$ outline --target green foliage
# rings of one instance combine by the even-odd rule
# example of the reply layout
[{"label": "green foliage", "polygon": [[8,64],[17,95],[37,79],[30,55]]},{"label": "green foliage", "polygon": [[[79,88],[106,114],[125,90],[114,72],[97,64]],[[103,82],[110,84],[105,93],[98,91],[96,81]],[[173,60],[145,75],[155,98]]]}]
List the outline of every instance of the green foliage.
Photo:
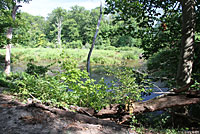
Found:
[{"label": "green foliage", "polygon": [[111,58],[103,56],[93,56],[91,59],[91,63],[98,64],[103,64],[107,65],[105,64],[109,65],[113,65],[117,63],[120,63],[120,61],[116,59]]},{"label": "green foliage", "polygon": [[0,86],[3,87],[8,87],[9,83],[6,78],[6,75],[4,73],[0,71]]},{"label": "green foliage", "polygon": [[82,41],[80,40],[76,40],[78,41],[73,41],[66,44],[67,47],[70,48],[81,48],[82,46]]},{"label": "green foliage", "polygon": [[114,68],[111,70],[107,70],[108,75],[110,75],[114,77],[114,81],[112,83],[112,88],[110,89],[114,94],[115,98],[115,103],[125,103],[133,101],[133,102],[136,101],[142,100],[142,96],[151,94],[152,90],[151,88],[152,86],[150,82],[151,81],[145,78],[146,74],[144,74],[132,68],[126,67],[116,67],[118,68]]},{"label": "green foliage", "polygon": [[104,84],[103,80],[96,84],[95,85],[95,80],[89,78],[87,72],[83,71],[79,70],[81,69],[76,68],[76,64],[74,60],[71,59],[73,58],[65,59],[62,63],[62,69],[66,70],[58,75],[59,76],[53,77],[49,76],[45,75],[46,76],[40,76],[35,73],[34,75],[29,74],[25,73],[20,73],[14,74],[9,78],[10,80],[10,86],[11,90],[10,91],[16,94],[20,97],[24,99],[32,98],[33,97],[43,102],[51,105],[60,106],[75,105],[95,108],[97,110],[110,103],[108,97],[112,96],[112,93],[106,91],[108,87]]},{"label": "green foliage", "polygon": [[195,82],[191,87],[191,88],[196,90],[200,90],[200,82],[196,81]]},{"label": "green foliage", "polygon": [[133,52],[128,52],[123,55],[123,59],[128,60],[134,60],[138,59],[139,56],[134,54]]},{"label": "green foliage", "polygon": [[[89,50],[87,49],[63,49],[43,48],[13,48],[12,51],[12,62],[15,64],[20,63],[24,63],[22,64],[29,62],[31,59],[35,64],[35,62],[38,63],[38,62],[43,65],[46,63],[53,63],[61,59],[60,54],[62,53],[62,49],[63,50],[67,53],[73,57],[81,63],[86,62],[87,55]],[[137,48],[133,48],[128,47],[124,48],[118,48],[116,51],[112,50],[97,50],[95,49],[91,57],[91,62],[98,64],[110,64],[108,65],[115,64],[120,63],[120,62],[125,60],[124,58],[129,52],[132,57],[136,57],[133,59],[137,59],[137,58],[142,52],[142,50]],[[0,52],[2,54],[2,60],[4,60],[5,50],[1,49]],[[130,62],[133,62],[135,60],[130,60]]]},{"label": "green foliage", "polygon": [[136,47],[129,47],[125,46],[127,47],[119,47],[116,49],[120,52],[121,51],[133,51],[134,54],[141,54],[143,52],[142,49],[140,49]]},{"label": "green foliage", "polygon": [[[99,14],[99,7],[91,10],[91,11],[85,9],[85,8],[78,6],[74,6],[68,11],[61,8],[55,8],[48,16],[46,21],[44,17],[38,16],[34,16],[24,12],[17,15],[15,23],[13,23],[9,16],[11,11],[4,9],[0,11],[1,18],[0,16],[0,28],[1,26],[0,35],[0,47],[8,43],[5,36],[7,28],[10,26],[16,27],[13,31],[13,37],[12,41],[14,45],[18,46],[39,47],[50,47],[54,48],[58,47],[56,44],[58,40],[58,31],[61,30],[61,34],[62,46],[64,47],[77,48],[81,48],[87,44],[87,43],[91,44],[94,35]],[[131,46],[138,44],[136,39],[129,36],[120,36],[119,29],[125,24],[120,22],[115,24],[113,22],[112,16],[109,18],[103,15],[103,16],[95,46],[101,47],[107,49],[113,49],[106,46],[115,46],[119,47],[124,46]],[[62,21],[61,22],[61,28],[58,27],[58,22]]]},{"label": "green foliage", "polygon": [[109,98],[112,94],[111,92],[107,92],[108,87],[107,87],[102,78],[102,80],[99,83],[95,84],[95,80],[89,78],[88,73],[85,71],[81,71],[81,70],[77,68],[77,64],[75,60],[74,61],[72,57],[68,57],[63,61],[62,62],[62,69],[65,71],[58,76],[65,84],[68,91],[68,97],[69,95],[68,101],[70,104],[88,107],[92,107],[97,109],[101,109],[102,107],[107,105],[110,102],[108,96]]},{"label": "green foliage", "polygon": [[91,107],[98,110],[107,105],[113,103],[126,103],[129,99],[136,100],[141,100],[141,93],[149,93],[150,90],[147,91],[148,83],[142,78],[145,77],[140,75],[142,74],[138,74],[129,68],[118,69],[114,74],[117,74],[115,83],[110,87],[105,83],[103,78],[98,82],[90,78],[89,77],[87,72],[78,68],[77,65],[77,61],[72,58],[65,53],[62,53],[62,57],[63,59],[60,63],[63,72],[56,72],[56,76],[41,75],[47,71],[47,66],[37,66],[31,63],[28,64],[27,73],[19,73],[13,74],[6,78],[2,76],[2,80],[7,82],[11,90],[10,91],[15,94],[24,99],[32,98],[40,100],[41,102],[56,106],[61,106],[76,105],[84,107]]},{"label": "green foliage", "polygon": [[136,41],[135,39],[130,36],[123,36],[119,37],[119,38],[117,42],[116,41],[115,47],[122,47],[126,46],[130,47],[137,46],[137,43],[139,45]]},{"label": "green foliage", "polygon": [[54,64],[55,63],[45,66],[38,66],[30,62],[30,63],[27,64],[27,70],[26,68],[25,72],[31,75],[33,75],[44,76],[50,69],[48,68]]},{"label": "green foliage", "polygon": [[[181,30],[181,24],[180,26],[181,21],[181,17],[180,13],[172,13],[171,15],[162,19],[160,23],[159,21],[155,26],[156,27],[149,28],[145,28],[147,29],[143,31],[141,37],[142,35],[142,42],[140,46],[138,46],[144,50],[143,56],[148,59],[150,57],[155,53],[156,53],[163,49],[177,49],[177,53],[180,48]],[[164,24],[168,27],[167,28],[166,30],[163,30],[162,23],[166,23]]]},{"label": "green foliage", "polygon": [[112,46],[106,46],[102,49],[107,50],[116,50],[116,47]]},{"label": "green foliage", "polygon": [[40,16],[34,16],[27,13],[20,13],[20,16],[16,19],[19,23],[17,28],[13,30],[13,41],[16,45],[16,43],[22,46],[29,47],[46,47],[47,42],[46,35],[44,33],[44,28],[46,24],[45,23],[45,18]]},{"label": "green foliage", "polygon": [[160,51],[161,52],[156,53],[151,57],[149,59],[147,63],[147,69],[155,76],[171,78],[175,78],[178,64],[177,51],[174,49],[164,49]]},{"label": "green foliage", "polygon": [[14,74],[10,77],[12,78],[11,81],[12,82],[10,86],[11,90],[10,91],[22,98],[25,99],[31,98],[35,99],[35,98],[43,102],[43,103],[47,103],[53,105],[64,105],[63,100],[65,100],[66,96],[65,98],[66,91],[65,86],[58,80],[53,77],[47,76],[41,77],[24,73],[16,73],[18,74]]}]

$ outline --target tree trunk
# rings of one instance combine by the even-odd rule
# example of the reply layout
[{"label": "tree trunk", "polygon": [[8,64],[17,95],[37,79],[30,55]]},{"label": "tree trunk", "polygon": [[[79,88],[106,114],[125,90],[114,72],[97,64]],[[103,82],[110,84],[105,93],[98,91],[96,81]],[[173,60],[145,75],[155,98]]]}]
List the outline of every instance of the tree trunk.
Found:
[{"label": "tree trunk", "polygon": [[11,26],[8,30],[7,34],[7,38],[9,42],[6,46],[6,50],[5,63],[5,74],[8,75],[10,74],[11,70],[11,42],[10,42],[12,38],[12,33],[13,29]]},{"label": "tree trunk", "polygon": [[195,7],[195,1],[193,0],[182,0],[182,32],[181,49],[180,58],[177,73],[177,85],[179,86],[183,86],[191,82],[192,69],[193,63],[194,44],[195,28],[195,10],[194,5]]},{"label": "tree trunk", "polygon": [[62,18],[59,18],[58,21],[57,25],[58,29],[57,42],[58,40],[58,47],[59,45],[61,49],[62,47],[61,45],[62,41],[61,43],[61,39],[62,25]]},{"label": "tree trunk", "polygon": [[[6,75],[9,75],[11,71],[11,45],[12,35],[13,29],[11,26],[8,30],[7,35],[8,36],[6,36],[9,42],[6,46],[6,50],[5,63],[5,71],[4,71]],[[15,21],[16,15],[16,13],[19,7],[23,7],[20,5],[14,5],[12,12],[12,15],[11,13],[13,21]]]},{"label": "tree trunk", "polygon": [[100,9],[100,16],[99,17],[97,26],[95,35],[94,36],[92,45],[88,54],[87,61],[87,71],[89,74],[90,76],[90,59],[95,43],[96,39],[99,29],[100,24],[102,17],[102,4],[101,2]]}]

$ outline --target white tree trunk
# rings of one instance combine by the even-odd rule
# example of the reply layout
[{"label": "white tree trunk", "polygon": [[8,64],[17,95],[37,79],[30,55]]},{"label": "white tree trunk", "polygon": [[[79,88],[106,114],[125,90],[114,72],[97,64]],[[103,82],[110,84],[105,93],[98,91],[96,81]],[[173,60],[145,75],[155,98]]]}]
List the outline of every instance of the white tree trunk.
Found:
[{"label": "white tree trunk", "polygon": [[6,50],[5,65],[5,74],[8,75],[10,74],[11,70],[11,43],[10,42],[12,38],[12,33],[13,29],[11,26],[8,30],[7,35],[7,39],[8,37],[9,42],[6,46]]},{"label": "white tree trunk", "polygon": [[192,69],[193,65],[193,61],[194,45],[195,27],[195,7],[195,0],[182,0],[182,34],[181,47],[181,51],[179,63],[177,73],[177,85],[182,86],[183,86],[191,82]]},{"label": "white tree trunk", "polygon": [[59,18],[58,21],[57,25],[58,31],[57,39],[58,43],[58,47],[59,45],[61,49],[62,48],[61,44],[62,44],[61,38],[62,26],[62,18]]},{"label": "white tree trunk", "polygon": [[[9,75],[11,71],[11,45],[12,35],[13,29],[11,26],[8,30],[7,34],[7,38],[9,42],[6,46],[6,50],[5,63],[5,70],[4,71],[6,75]],[[21,8],[21,5],[14,5],[11,16],[12,16],[13,21],[15,21],[17,11],[20,6]]]}]

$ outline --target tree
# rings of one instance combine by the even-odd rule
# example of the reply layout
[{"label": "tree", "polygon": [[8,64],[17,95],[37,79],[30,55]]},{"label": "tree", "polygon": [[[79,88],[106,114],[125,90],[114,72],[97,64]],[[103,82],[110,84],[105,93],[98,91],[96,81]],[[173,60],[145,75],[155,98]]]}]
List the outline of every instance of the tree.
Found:
[{"label": "tree", "polygon": [[57,43],[60,48],[63,46],[61,46],[62,42],[62,38],[61,40],[62,34],[61,36],[62,32],[64,18],[66,15],[66,10],[61,8],[62,7],[59,7],[55,9],[51,12],[53,13],[50,13],[48,18],[49,24],[49,31],[50,29],[52,34],[58,33],[57,34]]},{"label": "tree", "polygon": [[102,2],[100,8],[100,13],[97,26],[96,31],[94,36],[92,45],[88,54],[87,63],[87,71],[89,74],[90,76],[90,57],[92,53],[95,43],[95,42],[99,29],[102,17]]},{"label": "tree", "polygon": [[195,0],[182,0],[182,33],[181,46],[181,50],[179,64],[177,74],[177,84],[183,86],[181,85],[185,85],[191,82],[192,70],[193,66],[194,52],[194,48],[195,30]]},{"label": "tree", "polygon": [[44,34],[45,32],[45,27],[46,25],[45,18],[41,16],[34,16],[27,13],[22,12],[22,13],[18,14],[21,16],[15,20],[18,22],[17,26],[18,26],[13,32],[14,36],[13,37],[13,42],[18,44],[22,46],[34,47],[38,47],[40,46],[45,47],[47,42],[46,35]]},{"label": "tree", "polygon": [[[120,1],[116,0],[106,0],[107,5],[108,5],[107,9],[107,13],[117,13],[118,17],[116,19],[126,21],[126,23],[129,27],[129,30],[133,28],[129,23],[131,19],[132,18],[136,18],[138,25],[142,28],[141,32],[144,36],[148,34],[149,33],[147,32],[152,30],[153,29],[155,21],[160,21],[160,22],[165,18],[171,15],[171,13],[182,13],[182,38],[181,45],[180,50],[181,48],[180,60],[177,73],[177,84],[181,86],[185,85],[191,82],[192,71],[194,46],[194,35],[195,17],[194,19],[195,11],[195,1],[193,0],[182,0],[181,3],[179,1],[169,0],[162,1],[144,0],[137,0],[133,1],[129,0]],[[162,9],[164,13],[162,14],[156,9]],[[146,28],[148,31],[145,31]],[[182,4],[182,9],[181,7]]]},{"label": "tree", "polygon": [[63,40],[66,42],[70,42],[79,40],[80,34],[79,36],[79,31],[77,22],[73,19],[70,19],[66,18],[63,23]]},{"label": "tree", "polygon": [[[19,7],[23,7],[20,4],[20,2],[29,2],[29,0],[6,0],[1,2],[1,5],[5,11],[6,9],[9,13],[10,11],[10,15],[11,21],[13,24],[16,18],[17,11]],[[8,44],[6,46],[6,50],[5,65],[5,74],[8,75],[10,74],[11,68],[10,66],[11,62],[11,43],[13,30],[13,26],[10,26],[7,31],[6,38],[7,36]]]},{"label": "tree", "polygon": [[92,26],[96,25],[94,21],[93,23],[91,20],[90,13],[90,11],[85,9],[84,7],[77,6],[73,6],[69,12],[69,14],[68,18],[70,19],[74,19],[76,21],[78,28],[77,26],[79,33],[80,37],[79,37],[83,44],[84,46],[87,43],[91,43],[92,38],[93,34],[93,30],[94,31]]}]

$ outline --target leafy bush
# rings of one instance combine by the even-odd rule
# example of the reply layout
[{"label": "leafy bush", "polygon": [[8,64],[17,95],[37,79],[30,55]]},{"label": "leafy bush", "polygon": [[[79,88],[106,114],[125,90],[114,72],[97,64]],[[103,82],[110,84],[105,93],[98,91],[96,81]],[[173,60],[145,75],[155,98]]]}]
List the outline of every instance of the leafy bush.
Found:
[{"label": "leafy bush", "polygon": [[142,100],[142,96],[145,95],[150,95],[152,91],[151,86],[152,88],[152,84],[151,84],[149,79],[146,78],[146,74],[144,74],[132,68],[128,67],[120,67],[114,68],[113,66],[113,69],[108,69],[107,71],[108,75],[112,75],[114,77],[114,81],[112,82],[112,86],[110,90],[114,93],[115,104],[116,103],[126,103],[132,101],[137,101]]},{"label": "leafy bush", "polygon": [[120,47],[116,49],[119,51],[136,51],[134,52],[138,51],[140,54],[142,51],[143,50],[135,47]]},{"label": "leafy bush", "polygon": [[72,48],[81,48],[82,46],[82,41],[80,40],[76,40],[78,41],[74,41],[67,43],[67,47]]},{"label": "leafy bush", "polygon": [[125,52],[127,53],[123,54],[123,59],[128,60],[134,60],[138,59],[139,56],[131,52]]},{"label": "leafy bush", "polygon": [[105,45],[104,50],[116,50],[116,47],[112,46],[106,46]]},{"label": "leafy bush", "polygon": [[92,60],[94,63],[104,64],[108,63],[107,58],[105,57],[100,56],[102,57],[93,57]]},{"label": "leafy bush", "polygon": [[6,79],[6,75],[4,74],[5,73],[0,71],[0,86],[4,87],[8,87],[9,83]]},{"label": "leafy bush", "polygon": [[63,104],[63,100],[67,99],[66,98],[66,92],[65,85],[64,85],[58,80],[53,77],[48,76],[42,77],[37,76],[28,74],[26,73],[17,73],[19,74],[14,74],[12,77],[12,83],[10,87],[11,87],[11,92],[15,93],[22,98],[25,99],[34,97],[35,98],[42,101],[44,103],[46,103],[54,105],[59,105]]},{"label": "leafy bush", "polygon": [[149,59],[147,63],[147,69],[155,75],[161,77],[175,78],[176,74],[176,72],[178,64],[177,51],[172,49],[165,49],[163,50],[162,50],[155,54],[151,57]]},{"label": "leafy bush", "polygon": [[82,106],[91,107],[98,109],[100,109],[104,106],[106,106],[110,102],[108,98],[108,97],[112,96],[112,93],[107,91],[108,88],[104,82],[103,78],[99,83],[95,84],[95,80],[89,78],[88,74],[86,71],[82,71],[78,68],[77,67],[77,62],[71,57],[67,56],[67,58],[63,58],[66,60],[62,61],[62,62],[61,66],[64,71],[57,77],[60,79],[64,82],[67,88],[68,92],[68,101],[70,104]]},{"label": "leafy bush", "polygon": [[38,75],[45,75],[49,70],[49,68],[52,64],[45,66],[38,66],[32,63],[28,63],[27,66],[26,73],[33,75],[37,74]]},{"label": "leafy bush", "polygon": [[200,90],[200,82],[198,82],[197,79],[191,87],[192,88],[196,90]]},{"label": "leafy bush", "polygon": [[47,67],[37,66],[33,64],[28,64],[27,73],[19,73],[13,74],[6,79],[11,90],[10,91],[15,94],[24,99],[35,98],[42,101],[41,102],[56,106],[61,106],[76,105],[84,107],[91,107],[98,110],[105,106],[109,104],[116,103],[127,103],[127,100],[141,100],[142,93],[143,94],[149,93],[150,90],[147,90],[149,86],[143,75],[139,74],[130,68],[118,68],[114,71],[110,71],[110,74],[114,75],[115,79],[114,83],[109,88],[102,78],[99,82],[97,82],[89,77],[87,72],[78,68],[76,60],[64,53],[61,55],[62,61],[59,61],[62,71],[63,72],[56,72],[57,76],[39,75],[41,74],[45,74]]},{"label": "leafy bush", "polygon": [[[53,105],[59,106],[76,105],[86,107],[91,107],[96,109],[100,109],[110,103],[110,96],[112,96],[112,92],[107,92],[108,87],[105,84],[103,79],[98,83],[96,85],[95,80],[89,78],[88,73],[77,68],[76,61],[69,57],[61,62],[61,66],[63,71],[56,76],[52,76],[44,75],[40,76],[36,73],[33,75],[32,71],[35,70],[43,73],[43,71],[37,68],[32,70],[30,74],[26,73],[17,73],[12,75],[8,78],[10,84],[11,92],[16,94],[20,97],[24,99],[32,98],[33,97],[39,100],[44,103],[47,103]],[[34,67],[36,65],[30,65]],[[42,68],[46,69],[45,67]]]}]

